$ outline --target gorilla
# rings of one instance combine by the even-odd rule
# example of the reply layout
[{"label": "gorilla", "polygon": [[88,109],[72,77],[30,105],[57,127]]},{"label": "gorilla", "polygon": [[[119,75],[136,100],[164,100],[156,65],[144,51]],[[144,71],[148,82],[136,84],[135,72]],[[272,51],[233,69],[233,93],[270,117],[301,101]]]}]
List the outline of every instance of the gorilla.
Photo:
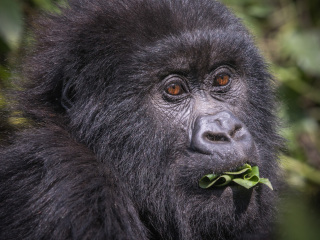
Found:
[{"label": "gorilla", "polygon": [[[57,14],[49,14],[34,23],[35,36],[32,49],[25,59],[19,91],[16,95],[17,107],[31,123],[27,128],[11,137],[10,143],[2,146],[0,156],[0,239],[12,240],[23,239],[120,239],[133,240],[154,239],[177,240],[224,239],[265,239],[270,236],[275,208],[279,177],[277,158],[283,141],[278,133],[279,121],[275,114],[276,102],[273,78],[251,35],[237,18],[225,6],[214,0],[72,0]],[[274,191],[260,184],[249,190],[237,184],[203,189],[199,187],[199,179],[206,174],[236,170],[245,163],[259,167],[261,176],[270,180],[274,187]]]}]

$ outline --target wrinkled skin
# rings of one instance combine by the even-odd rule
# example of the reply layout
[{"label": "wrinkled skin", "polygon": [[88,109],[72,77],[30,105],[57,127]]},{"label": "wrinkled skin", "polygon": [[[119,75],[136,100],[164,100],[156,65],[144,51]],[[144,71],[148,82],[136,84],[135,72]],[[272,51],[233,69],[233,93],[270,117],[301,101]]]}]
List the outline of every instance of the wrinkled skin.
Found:
[{"label": "wrinkled skin", "polygon": [[[274,115],[275,105],[272,86],[272,77],[246,29],[224,6],[212,0],[193,1],[183,0],[139,0],[135,1],[79,0],[70,2],[70,7],[63,10],[61,16],[47,16],[36,24],[37,35],[33,53],[26,60],[24,75],[28,84],[19,96],[21,103],[20,107],[27,117],[33,120],[34,126],[17,134],[10,146],[2,148],[0,158],[0,239],[228,239],[265,239],[269,236],[274,202],[278,187],[277,172],[277,156],[282,140],[277,134],[278,123]],[[199,180],[204,174],[236,170],[245,163],[259,166],[261,176],[270,179],[275,190],[259,185],[249,190],[235,185],[218,188],[202,189],[197,185]]]}]

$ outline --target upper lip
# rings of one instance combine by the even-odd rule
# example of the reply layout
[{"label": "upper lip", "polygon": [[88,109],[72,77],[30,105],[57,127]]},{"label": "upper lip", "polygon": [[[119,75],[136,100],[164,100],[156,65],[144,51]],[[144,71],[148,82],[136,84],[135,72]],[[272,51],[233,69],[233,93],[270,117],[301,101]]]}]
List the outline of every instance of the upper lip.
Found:
[{"label": "upper lip", "polygon": [[237,170],[240,167],[247,163],[251,165],[252,166],[257,166],[258,164],[257,158],[253,156],[252,158],[236,159],[237,155],[231,153],[231,154],[227,156],[220,154],[222,153],[210,154],[210,155],[198,153],[193,151],[189,151],[188,154],[188,158],[195,162],[197,167],[208,170],[206,174],[211,173],[212,173],[213,170],[215,174],[220,174],[224,172],[233,171]]}]

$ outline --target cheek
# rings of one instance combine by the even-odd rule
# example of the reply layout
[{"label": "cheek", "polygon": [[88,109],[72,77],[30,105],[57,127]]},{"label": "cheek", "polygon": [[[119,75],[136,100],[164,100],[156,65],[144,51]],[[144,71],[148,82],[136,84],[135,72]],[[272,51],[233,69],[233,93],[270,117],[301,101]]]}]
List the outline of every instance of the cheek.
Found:
[{"label": "cheek", "polygon": [[180,102],[174,103],[169,103],[162,99],[160,100],[151,99],[152,105],[153,119],[157,119],[162,128],[164,127],[168,130],[165,131],[171,131],[179,133],[182,129],[187,137],[187,130],[190,122],[190,116],[192,116],[192,100],[185,100]]},{"label": "cheek", "polygon": [[243,105],[248,104],[248,87],[246,82],[241,78],[237,79],[235,79],[232,87],[228,92],[226,99],[225,99],[229,106],[241,108],[242,106]]}]

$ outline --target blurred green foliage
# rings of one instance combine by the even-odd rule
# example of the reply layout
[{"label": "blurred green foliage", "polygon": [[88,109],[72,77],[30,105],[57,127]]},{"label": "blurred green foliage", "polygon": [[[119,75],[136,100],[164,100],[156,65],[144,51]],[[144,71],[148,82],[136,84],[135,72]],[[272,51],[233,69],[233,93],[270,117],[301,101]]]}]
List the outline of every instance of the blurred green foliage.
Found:
[{"label": "blurred green foliage", "polygon": [[[320,138],[320,6],[320,0],[220,0],[231,8],[250,30],[256,38],[256,43],[260,48],[270,64],[270,68],[275,77],[280,101],[279,108],[279,113],[284,122],[284,128],[282,133],[288,141],[288,150],[281,158],[281,165],[284,171],[284,178],[287,182],[289,191],[278,205],[281,212],[279,219],[277,239],[304,240],[319,239],[320,233]],[[10,69],[15,69],[19,63],[17,59],[25,52],[21,46],[26,46],[28,37],[27,26],[35,16],[39,14],[39,10],[50,11],[57,11],[56,3],[64,1],[52,0],[0,0],[0,133],[20,126],[26,120],[19,117],[19,113],[10,111],[8,104],[9,99],[5,98],[1,90],[11,88],[11,80],[16,73]]]},{"label": "blurred green foliage", "polygon": [[61,3],[65,0],[0,0],[0,141],[9,134],[1,134],[2,133],[7,133],[14,129],[18,129],[25,126],[27,122],[27,120],[21,117],[19,112],[10,111],[10,99],[4,97],[3,89],[12,89],[12,80],[20,77],[17,70],[19,66],[19,61],[29,45],[29,41],[32,36],[29,31],[28,25],[32,24],[32,20],[43,11],[57,12],[59,10],[57,4]]}]

